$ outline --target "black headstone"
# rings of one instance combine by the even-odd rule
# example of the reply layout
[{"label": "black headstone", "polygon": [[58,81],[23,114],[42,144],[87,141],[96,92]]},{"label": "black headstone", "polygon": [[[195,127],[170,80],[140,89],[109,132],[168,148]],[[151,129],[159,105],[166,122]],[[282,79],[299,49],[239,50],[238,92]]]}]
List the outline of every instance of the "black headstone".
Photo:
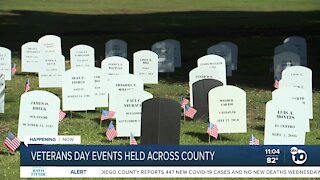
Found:
[{"label": "black headstone", "polygon": [[142,103],[141,130],[141,144],[179,144],[180,132],[181,109],[180,104],[176,101],[170,99],[160,98],[152,98]]},{"label": "black headstone", "polygon": [[209,114],[208,97],[208,92],[212,89],[219,86],[222,86],[223,84],[222,82],[214,79],[205,79],[196,82],[192,84],[193,98],[193,107],[197,110],[197,114],[196,112],[194,119],[199,119],[204,121],[208,121]]}]

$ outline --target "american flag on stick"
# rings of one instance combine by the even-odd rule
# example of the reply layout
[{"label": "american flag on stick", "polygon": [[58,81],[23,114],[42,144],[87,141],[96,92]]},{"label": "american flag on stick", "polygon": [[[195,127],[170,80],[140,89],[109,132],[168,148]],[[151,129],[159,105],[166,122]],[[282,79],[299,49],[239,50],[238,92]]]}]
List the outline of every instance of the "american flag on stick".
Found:
[{"label": "american flag on stick", "polygon": [[67,113],[63,112],[60,108],[59,113],[59,120],[60,122],[65,118],[66,114]]},{"label": "american flag on stick", "polygon": [[186,106],[184,105],[187,105],[189,102],[189,100],[182,96],[181,95],[180,104],[182,108]]},{"label": "american flag on stick", "polygon": [[132,133],[130,133],[130,145],[138,145],[137,142]]},{"label": "american flag on stick", "polygon": [[111,121],[108,127],[106,132],[106,136],[109,141],[112,141],[117,135],[116,129],[115,128],[112,122],[113,121]]},{"label": "american flag on stick", "polygon": [[115,114],[115,112],[113,111],[102,110],[101,121],[106,120],[112,118]]},{"label": "american flag on stick", "polygon": [[194,108],[187,105],[185,105],[185,116],[189,117],[189,118],[193,119],[195,114],[196,114],[197,110]]},{"label": "american flag on stick", "polygon": [[259,145],[259,139],[258,139],[254,136],[252,135],[254,134],[252,134],[249,141],[249,145]]},{"label": "american flag on stick", "polygon": [[15,152],[18,147],[19,147],[21,142],[20,141],[19,139],[14,136],[12,132],[8,132],[7,136],[6,137],[4,142],[4,146],[8,148],[11,152]]},{"label": "american flag on stick", "polygon": [[14,76],[15,75],[17,70],[16,67],[16,63],[14,63],[12,67],[11,72],[12,76]]},{"label": "american flag on stick", "polygon": [[212,124],[214,123],[209,122],[208,128],[207,131],[208,135],[214,137],[216,140],[218,136],[218,129],[217,125]]},{"label": "american flag on stick", "polygon": [[30,80],[28,78],[25,83],[25,92],[28,92],[31,88],[30,84]]},{"label": "american flag on stick", "polygon": [[274,82],[274,86],[273,84],[274,88],[278,89],[279,87],[279,82],[280,81],[276,80]]}]

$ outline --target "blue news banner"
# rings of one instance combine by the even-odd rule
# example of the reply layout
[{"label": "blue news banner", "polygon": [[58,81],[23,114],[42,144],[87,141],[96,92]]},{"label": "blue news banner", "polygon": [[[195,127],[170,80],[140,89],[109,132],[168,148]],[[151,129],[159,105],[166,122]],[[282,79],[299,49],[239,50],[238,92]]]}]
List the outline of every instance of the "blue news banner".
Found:
[{"label": "blue news banner", "polygon": [[[20,151],[20,177],[36,177],[40,167],[41,177],[104,177],[103,175],[110,177],[320,177],[320,146],[316,145],[302,146],[298,145],[268,146],[260,145],[256,146],[242,145],[140,145],[136,146],[120,145],[30,145],[27,147],[21,144]],[[179,168],[186,174],[182,175],[177,171],[173,171]],[[146,169],[150,169],[150,174],[146,174]],[[107,173],[112,170],[113,176]],[[159,174],[151,174],[156,171]],[[123,175],[125,171],[128,175]],[[57,171],[62,174],[56,174]]]}]

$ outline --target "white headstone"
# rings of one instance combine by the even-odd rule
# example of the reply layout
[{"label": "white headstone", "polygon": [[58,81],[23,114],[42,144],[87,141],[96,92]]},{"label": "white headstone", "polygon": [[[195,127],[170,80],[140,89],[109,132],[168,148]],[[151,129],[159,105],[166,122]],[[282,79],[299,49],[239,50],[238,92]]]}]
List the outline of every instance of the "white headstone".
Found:
[{"label": "white headstone", "polygon": [[168,39],[164,40],[165,43],[169,43],[173,44],[174,48],[174,61],[175,67],[181,67],[181,46],[179,41],[172,39]]},{"label": "white headstone", "polygon": [[24,72],[33,72],[38,73],[41,68],[40,64],[44,59],[43,55],[44,51],[44,46],[36,42],[29,42],[22,45],[21,52],[21,71]]},{"label": "white headstone", "polygon": [[132,74],[125,74],[127,75],[122,75],[116,76],[110,80],[108,89],[109,97],[109,108],[111,111],[115,111],[116,113],[114,117],[118,116],[117,115],[118,110],[116,109],[117,107],[116,105],[118,100],[117,97],[118,93],[127,92],[125,91],[134,90],[142,90],[144,89],[144,85],[141,79],[138,77]]},{"label": "white headstone", "polygon": [[114,57],[109,57],[104,59],[101,63],[101,68],[105,71],[106,71],[108,76],[113,77],[115,76],[129,74],[129,61],[126,59],[122,57],[116,56],[112,56]]},{"label": "white headstone", "polygon": [[20,141],[24,141],[24,137],[27,136],[39,135],[40,136],[57,136],[58,134],[59,113],[60,105],[60,99],[55,95],[49,92],[45,91],[41,91],[35,90],[37,91],[32,91],[25,93],[21,95],[20,106],[19,120],[18,131],[18,138]]},{"label": "white headstone", "polygon": [[150,99],[154,96],[152,94],[142,90],[131,90],[124,92],[118,93],[117,98],[117,102],[116,106],[117,112],[116,111],[117,117],[117,137],[130,137],[130,133],[134,134],[135,137],[140,137],[141,129],[141,118],[142,106],[142,102],[148,99]]},{"label": "white headstone", "polygon": [[307,66],[307,44],[305,38],[297,36],[293,36],[286,38],[283,42],[284,45],[291,45],[295,46],[298,51],[297,52],[301,59],[301,65]]},{"label": "white headstone", "polygon": [[154,43],[152,46],[152,51],[156,53],[157,54],[159,59],[158,64],[158,72],[162,73],[163,72],[174,72],[175,70],[175,66],[174,55],[175,57],[174,51],[175,45],[170,42],[161,41]]},{"label": "white headstone", "polygon": [[125,41],[118,39],[113,39],[106,42],[105,47],[105,56],[106,58],[114,56],[119,56],[125,58],[127,58],[127,43]]},{"label": "white headstone", "polygon": [[95,55],[94,48],[91,47],[87,45],[76,45],[70,49],[70,58],[71,68],[76,68],[81,67],[86,68],[95,67]]},{"label": "white headstone", "polygon": [[238,47],[235,43],[226,41],[218,43],[219,44],[225,45],[229,47],[231,49],[232,59],[232,70],[237,70],[238,68]]},{"label": "white headstone", "polygon": [[246,108],[246,92],[238,87],[228,85],[226,86],[221,86],[211,89],[208,94],[209,112],[209,121],[214,124],[218,126],[219,133],[243,133],[247,132]]},{"label": "white headstone", "polygon": [[62,80],[62,92],[63,110],[66,111],[78,111],[93,110],[95,109],[94,98],[94,75],[91,71],[90,69],[84,68],[74,68],[67,70],[64,74]]},{"label": "white headstone", "polygon": [[290,52],[283,52],[285,53],[280,53],[275,55],[273,60],[274,68],[274,78],[275,80],[279,80],[282,78],[281,74],[283,70],[289,67],[294,66],[299,66],[300,64],[300,58],[297,54]]},{"label": "white headstone", "polygon": [[5,78],[4,74],[0,73],[0,113],[4,113],[5,99]]},{"label": "white headstone", "polygon": [[57,36],[53,35],[46,35],[42,37],[38,40],[38,43],[42,44],[44,47],[45,54],[46,53],[53,53],[62,54],[61,43],[61,38]]},{"label": "white headstone", "polygon": [[217,71],[213,71],[212,68],[206,67],[197,67],[195,68],[189,72],[189,85],[190,101],[190,105],[193,106],[193,95],[192,84],[200,80],[207,79],[215,79],[220,81],[223,82],[224,80]]},{"label": "white headstone", "polygon": [[39,71],[39,87],[44,88],[61,88],[62,86],[62,77],[65,71],[65,58],[63,55],[55,53],[44,53],[44,60],[40,62],[41,67]]},{"label": "white headstone", "polygon": [[227,84],[226,81],[226,70],[225,59],[222,57],[218,55],[210,54],[212,55],[206,55],[198,59],[197,62],[198,67],[207,67],[212,68],[212,71],[216,71],[221,77],[221,81],[223,84]]},{"label": "white headstone", "polygon": [[281,99],[277,100],[272,100],[266,103],[266,109],[265,126],[264,145],[305,145],[305,127],[304,123],[307,121],[302,119],[307,117],[302,114],[298,112],[303,108],[302,104],[296,101],[288,99],[285,101]]},{"label": "white headstone", "polygon": [[143,83],[146,84],[158,84],[158,55],[155,53],[151,51],[147,50],[140,50],[142,51],[135,52],[133,55],[134,62],[134,66],[133,70],[134,74],[135,75],[142,79]]},{"label": "white headstone", "polygon": [[291,44],[282,44],[280,45],[279,45],[275,48],[274,53],[275,55],[286,52],[291,52],[299,55],[298,52],[297,48]]},{"label": "white headstone", "polygon": [[303,105],[303,109],[300,109],[299,113],[300,113],[305,116],[308,116],[302,120],[307,120],[304,123],[306,127],[306,132],[310,132],[309,115],[310,115],[309,110],[308,98],[307,94],[304,90],[294,87],[283,87],[278,89],[277,89],[272,92],[272,98],[273,100],[277,99],[285,101],[288,99],[297,101]]},{"label": "white headstone", "polygon": [[108,107],[108,92],[107,90],[108,88],[107,73],[103,70],[101,68],[93,67],[91,70],[91,71],[94,75],[94,101],[95,107]]},{"label": "white headstone", "polygon": [[208,48],[207,53],[208,54],[213,54],[218,55],[222,57],[226,60],[226,65],[227,75],[228,77],[232,76],[232,55],[231,48],[225,45],[221,44],[216,44],[218,45],[214,45]]},{"label": "white headstone", "polygon": [[5,76],[5,80],[11,80],[11,65],[12,67],[11,58],[11,50],[8,49],[3,47],[0,47],[0,72],[4,74]]},{"label": "white headstone", "polygon": [[311,69],[301,66],[294,66],[286,69],[282,72],[282,79],[279,83],[279,88],[286,87],[296,87],[302,89],[307,93],[308,99],[309,118],[313,120],[313,104],[312,85],[312,73]]}]

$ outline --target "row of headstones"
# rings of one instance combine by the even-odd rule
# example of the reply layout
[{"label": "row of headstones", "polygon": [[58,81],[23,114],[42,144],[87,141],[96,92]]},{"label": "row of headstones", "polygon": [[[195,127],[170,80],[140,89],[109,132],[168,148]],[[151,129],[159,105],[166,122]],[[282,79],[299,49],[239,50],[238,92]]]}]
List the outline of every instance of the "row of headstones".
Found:
[{"label": "row of headstones", "polygon": [[311,69],[301,66],[293,66],[288,68],[287,68],[282,71],[282,78],[279,83],[279,89],[272,92],[272,100],[267,103],[266,108],[265,131],[265,144],[305,144],[305,134],[310,131],[310,126],[309,119],[313,119],[312,73]]},{"label": "row of headstones", "polygon": [[303,66],[307,66],[307,45],[306,40],[302,37],[296,36],[292,36],[287,38],[283,41],[283,44],[277,46],[274,51],[273,63],[274,67],[273,72],[274,70],[274,79],[276,80],[280,80],[282,71],[287,68],[293,66],[297,66],[301,65]]}]

